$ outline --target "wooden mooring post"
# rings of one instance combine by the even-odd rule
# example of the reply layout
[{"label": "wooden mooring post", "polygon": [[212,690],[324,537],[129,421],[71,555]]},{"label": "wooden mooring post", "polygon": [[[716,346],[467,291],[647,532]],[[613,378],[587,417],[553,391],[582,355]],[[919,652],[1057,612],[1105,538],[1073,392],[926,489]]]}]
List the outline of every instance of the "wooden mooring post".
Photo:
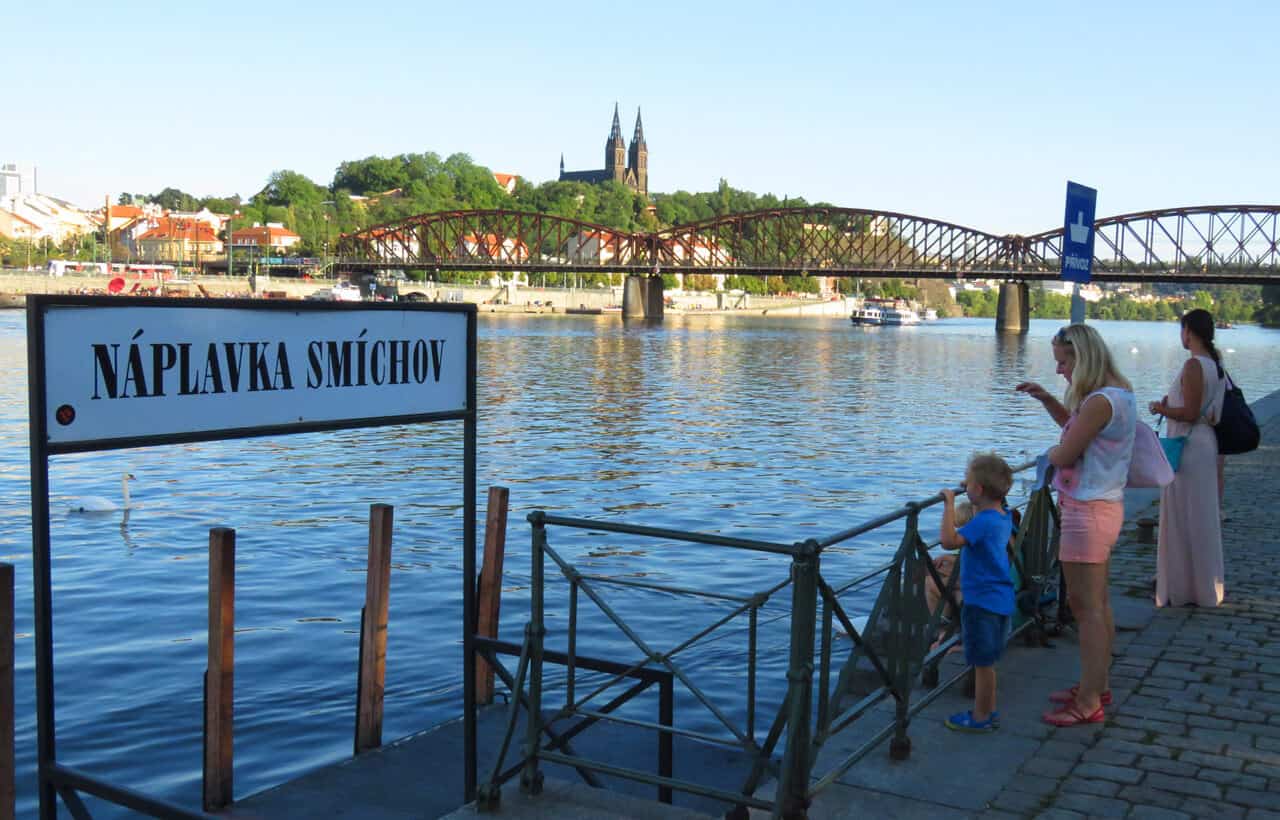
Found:
[{"label": "wooden mooring post", "polygon": [[[483,563],[478,583],[477,616],[476,635],[496,639],[498,629],[509,496],[508,488],[494,486],[489,489],[486,522]],[[492,703],[494,691],[494,671],[483,658],[476,658],[476,704],[483,705]]]},{"label": "wooden mooring post", "polygon": [[354,753],[358,754],[381,746],[386,665],[386,653],[393,518],[394,507],[384,504],[373,504],[370,509],[366,601],[362,615],[357,692],[357,705]]},{"label": "wooden mooring post", "polygon": [[13,820],[16,811],[15,768],[14,633],[14,565],[0,562],[0,820]]},{"label": "wooden mooring post", "polygon": [[209,536],[208,618],[208,664],[205,675],[205,724],[202,802],[205,812],[217,811],[230,805],[233,801],[234,631],[235,529],[213,528]]}]

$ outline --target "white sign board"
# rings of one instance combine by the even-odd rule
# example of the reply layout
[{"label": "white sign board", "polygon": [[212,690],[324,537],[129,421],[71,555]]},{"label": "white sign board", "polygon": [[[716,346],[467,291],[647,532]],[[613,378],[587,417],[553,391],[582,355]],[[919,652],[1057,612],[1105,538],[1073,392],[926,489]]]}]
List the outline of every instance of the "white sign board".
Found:
[{"label": "white sign board", "polygon": [[103,440],[214,435],[263,428],[318,428],[344,423],[392,423],[397,419],[467,411],[468,380],[468,314],[461,312],[408,308],[322,309],[195,307],[187,305],[49,305],[44,312],[44,381],[47,442],[54,445]]}]

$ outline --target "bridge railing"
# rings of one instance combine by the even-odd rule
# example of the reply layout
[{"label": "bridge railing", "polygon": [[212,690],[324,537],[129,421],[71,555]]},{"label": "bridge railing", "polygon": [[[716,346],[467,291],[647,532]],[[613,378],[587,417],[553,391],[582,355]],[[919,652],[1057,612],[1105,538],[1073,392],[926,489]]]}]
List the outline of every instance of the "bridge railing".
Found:
[{"label": "bridge railing", "polygon": [[[830,536],[790,544],[536,512],[532,513],[530,615],[514,674],[500,664],[497,643],[477,638],[477,647],[512,689],[506,733],[493,766],[478,792],[481,808],[496,807],[502,784],[519,773],[523,790],[541,791],[543,763],[571,766],[592,786],[598,773],[657,786],[659,799],[670,803],[672,790],[724,801],[744,818],[748,807],[769,810],[776,816],[802,816],[811,800],[887,737],[895,759],[910,755],[910,718],[966,674],[962,670],[937,687],[939,663],[958,639],[955,588],[958,571],[946,582],[939,575],[920,532],[920,512],[942,501],[939,493]],[[741,562],[752,554],[762,559],[758,591],[745,594],[587,572],[553,542],[562,536],[566,545],[598,536],[639,538],[651,545],[724,550],[721,562]],[[1057,559],[1058,514],[1048,489],[1040,488],[1021,503],[1022,518],[1012,550],[1023,614],[1015,632],[1031,635],[1049,629],[1048,606]],[[659,745],[658,773],[591,758],[572,750],[567,741],[601,720],[657,732]],[[693,601],[715,602],[726,609],[689,637],[665,648],[655,634],[653,610],[628,618],[610,597],[618,590],[657,592],[673,601],[670,614],[693,613]],[[672,776],[670,743],[673,736],[733,749],[746,757],[738,790]],[[701,677],[686,658],[746,620],[742,689],[733,705],[726,705],[724,685]],[[867,536],[881,536],[901,525],[900,543],[890,560],[851,579],[832,584],[823,574],[822,561],[825,550]],[[775,621],[787,627],[789,653],[782,701],[758,724],[761,627]],[[626,639],[636,659],[603,661],[580,653],[580,600],[585,596]],[[820,752],[830,739],[876,713],[872,708],[890,697],[894,702],[894,716],[851,753],[828,763],[815,775]],[[547,647],[547,564],[567,582],[568,611],[561,651]],[[621,707],[655,682],[663,687],[657,722],[621,712]],[[674,684],[712,730],[679,725],[674,721],[672,688]],[[547,662],[565,666],[563,699],[552,706]],[[526,725],[521,760],[503,768],[522,712]],[[942,596],[932,610],[924,601],[926,578],[938,585]],[[770,774],[780,781],[772,800],[755,793]],[[579,688],[581,667],[596,672],[585,695]],[[786,611],[764,610],[786,592],[791,596]],[[866,617],[850,616],[871,595],[874,601]],[[768,556],[790,559],[786,570],[768,561]],[[599,702],[630,681],[635,681],[605,704]],[[919,682],[935,688],[921,696],[915,692]]]}]

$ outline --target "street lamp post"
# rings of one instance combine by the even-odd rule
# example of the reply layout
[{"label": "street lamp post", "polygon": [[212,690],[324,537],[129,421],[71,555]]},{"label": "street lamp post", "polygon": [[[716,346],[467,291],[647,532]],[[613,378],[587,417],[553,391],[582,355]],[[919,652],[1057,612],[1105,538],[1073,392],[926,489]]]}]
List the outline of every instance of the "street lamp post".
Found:
[{"label": "street lamp post", "polygon": [[229,279],[233,275],[234,253],[233,228],[234,222],[234,218],[239,215],[239,210],[234,210],[232,215],[227,224],[227,243],[226,247],[227,253],[227,275]]}]

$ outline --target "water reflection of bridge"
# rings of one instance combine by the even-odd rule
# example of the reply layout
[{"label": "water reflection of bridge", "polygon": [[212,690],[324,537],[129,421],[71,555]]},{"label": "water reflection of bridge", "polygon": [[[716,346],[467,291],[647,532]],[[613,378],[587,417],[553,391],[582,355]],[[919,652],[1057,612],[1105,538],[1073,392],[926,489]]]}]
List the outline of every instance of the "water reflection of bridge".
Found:
[{"label": "water reflection of bridge", "polygon": [[[1025,282],[1059,277],[1063,228],[1030,235],[998,235],[937,220],[886,211],[814,206],[729,214],[652,233],[623,231],[555,215],[504,210],[430,212],[342,236],[337,246],[340,268],[351,270],[389,267],[451,271],[579,272],[628,275],[628,297],[644,311],[661,313],[661,282],[656,273],[753,276],[804,275],[837,277],[996,278],[1005,280],[1011,311],[1026,314]],[[1270,283],[1280,281],[1280,205],[1228,205],[1167,209],[1109,217],[1096,221],[1093,278],[1099,281],[1217,283]]]}]

